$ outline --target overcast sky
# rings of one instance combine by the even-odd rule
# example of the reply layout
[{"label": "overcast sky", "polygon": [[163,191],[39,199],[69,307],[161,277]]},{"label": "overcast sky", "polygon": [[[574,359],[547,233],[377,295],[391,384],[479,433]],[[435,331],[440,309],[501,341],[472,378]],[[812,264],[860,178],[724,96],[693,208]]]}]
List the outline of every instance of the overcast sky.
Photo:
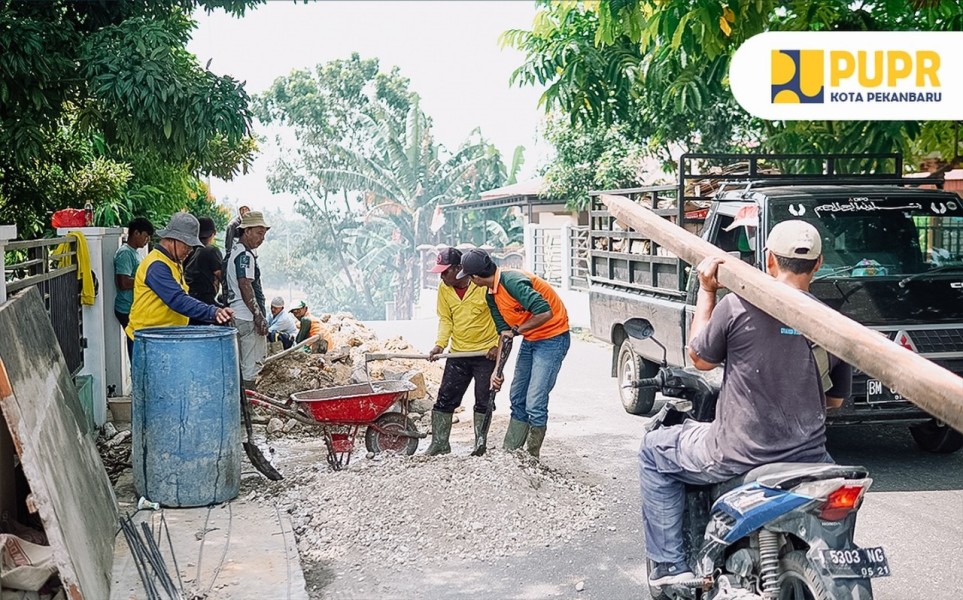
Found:
[{"label": "overcast sky", "polygon": [[[278,77],[297,69],[348,57],[356,50],[363,58],[378,58],[384,71],[396,64],[411,82],[410,87],[422,97],[421,107],[433,120],[436,140],[455,150],[476,126],[509,158],[517,144],[527,147],[524,176],[529,176],[545,159],[545,143],[535,144],[542,111],[536,106],[541,89],[509,87],[509,75],[523,60],[521,52],[499,48],[498,37],[506,29],[530,29],[535,11],[534,2],[523,0],[492,2],[454,0],[419,2],[332,1],[307,4],[273,0],[237,20],[218,11],[210,15],[198,13],[199,26],[189,47],[203,65],[212,58],[211,70],[247,82],[246,89],[251,95],[262,92]],[[265,148],[251,172],[230,182],[212,180],[212,192],[220,199],[247,204],[256,210],[277,207],[290,213],[293,198],[271,196],[264,178],[274,156],[270,148]]]}]

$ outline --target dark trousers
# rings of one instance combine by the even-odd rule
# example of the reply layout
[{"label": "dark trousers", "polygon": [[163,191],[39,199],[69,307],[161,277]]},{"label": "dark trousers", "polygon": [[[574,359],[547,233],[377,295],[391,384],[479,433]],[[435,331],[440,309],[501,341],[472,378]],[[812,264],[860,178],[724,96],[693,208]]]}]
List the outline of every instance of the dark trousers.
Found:
[{"label": "dark trousers", "polygon": [[273,343],[279,341],[282,343],[282,347],[286,350],[290,348],[294,345],[294,337],[284,332],[269,332],[268,337],[268,342]]},{"label": "dark trousers", "polygon": [[[122,325],[122,329],[126,329],[129,323],[129,313],[123,313],[116,310],[115,309],[114,313],[117,319],[120,323]],[[124,332],[124,340],[125,338],[129,358],[132,358],[133,346],[133,342],[127,335],[125,330]]]},{"label": "dark trousers", "polygon": [[490,380],[495,368],[495,362],[484,357],[470,357],[466,358],[451,358],[447,360],[434,409],[440,412],[451,413],[460,405],[472,379],[474,379],[475,402],[474,411],[480,413],[487,412],[490,395]]}]

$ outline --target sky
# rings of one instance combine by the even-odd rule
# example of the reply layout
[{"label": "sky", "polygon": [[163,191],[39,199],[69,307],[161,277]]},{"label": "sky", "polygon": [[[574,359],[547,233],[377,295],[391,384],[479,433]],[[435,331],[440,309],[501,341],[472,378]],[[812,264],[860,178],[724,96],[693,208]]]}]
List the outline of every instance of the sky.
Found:
[{"label": "sky", "polygon": [[[521,174],[526,179],[544,162],[549,150],[536,134],[544,112],[537,105],[541,90],[533,87],[509,87],[510,73],[524,61],[521,52],[499,46],[498,36],[507,29],[531,29],[535,3],[525,0],[481,1],[329,1],[307,4],[272,0],[237,20],[219,10],[209,15],[200,12],[194,16],[200,23],[188,48],[215,73],[228,74],[245,83],[247,92],[253,95],[263,91],[277,78],[299,68],[308,68],[358,52],[362,58],[378,58],[384,71],[397,64],[402,75],[410,78],[410,88],[421,96],[421,107],[433,120],[436,140],[454,151],[476,126],[509,160],[516,145],[526,147],[526,163]],[[286,195],[272,196],[265,178],[278,152],[268,142],[248,173],[231,181],[211,180],[212,194],[229,204],[246,204],[255,210],[278,209],[293,215],[294,197]]]}]

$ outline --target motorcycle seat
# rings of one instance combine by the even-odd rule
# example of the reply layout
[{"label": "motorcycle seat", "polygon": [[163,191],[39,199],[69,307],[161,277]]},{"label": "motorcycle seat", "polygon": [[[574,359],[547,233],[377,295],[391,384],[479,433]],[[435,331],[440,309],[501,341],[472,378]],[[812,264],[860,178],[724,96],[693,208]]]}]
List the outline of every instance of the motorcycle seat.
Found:
[{"label": "motorcycle seat", "polygon": [[803,482],[836,478],[853,479],[862,479],[868,476],[868,470],[861,466],[840,465],[829,463],[800,463],[784,462],[763,465],[755,468],[742,475],[715,485],[712,489],[712,496],[713,500],[730,491],[747,483],[756,482],[765,487],[775,489],[788,490]]}]

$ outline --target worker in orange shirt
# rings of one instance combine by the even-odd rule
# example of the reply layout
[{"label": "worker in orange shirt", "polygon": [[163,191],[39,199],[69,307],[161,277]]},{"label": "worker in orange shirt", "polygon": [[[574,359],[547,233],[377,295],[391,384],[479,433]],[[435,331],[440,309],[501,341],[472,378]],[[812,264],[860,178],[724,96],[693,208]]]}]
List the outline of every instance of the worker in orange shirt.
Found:
[{"label": "worker in orange shirt", "polygon": [[[486,300],[499,334],[499,347],[504,343],[504,339],[519,336],[523,338],[517,357],[515,370],[510,390],[511,418],[503,446],[507,450],[515,450],[526,444],[529,453],[537,459],[546,434],[549,395],[555,384],[562,362],[570,347],[569,321],[566,309],[559,296],[545,280],[527,271],[498,268],[485,250],[471,249],[462,256],[460,277],[469,276],[474,284],[488,288]],[[493,373],[491,383],[493,389],[499,390],[504,380]]]}]

